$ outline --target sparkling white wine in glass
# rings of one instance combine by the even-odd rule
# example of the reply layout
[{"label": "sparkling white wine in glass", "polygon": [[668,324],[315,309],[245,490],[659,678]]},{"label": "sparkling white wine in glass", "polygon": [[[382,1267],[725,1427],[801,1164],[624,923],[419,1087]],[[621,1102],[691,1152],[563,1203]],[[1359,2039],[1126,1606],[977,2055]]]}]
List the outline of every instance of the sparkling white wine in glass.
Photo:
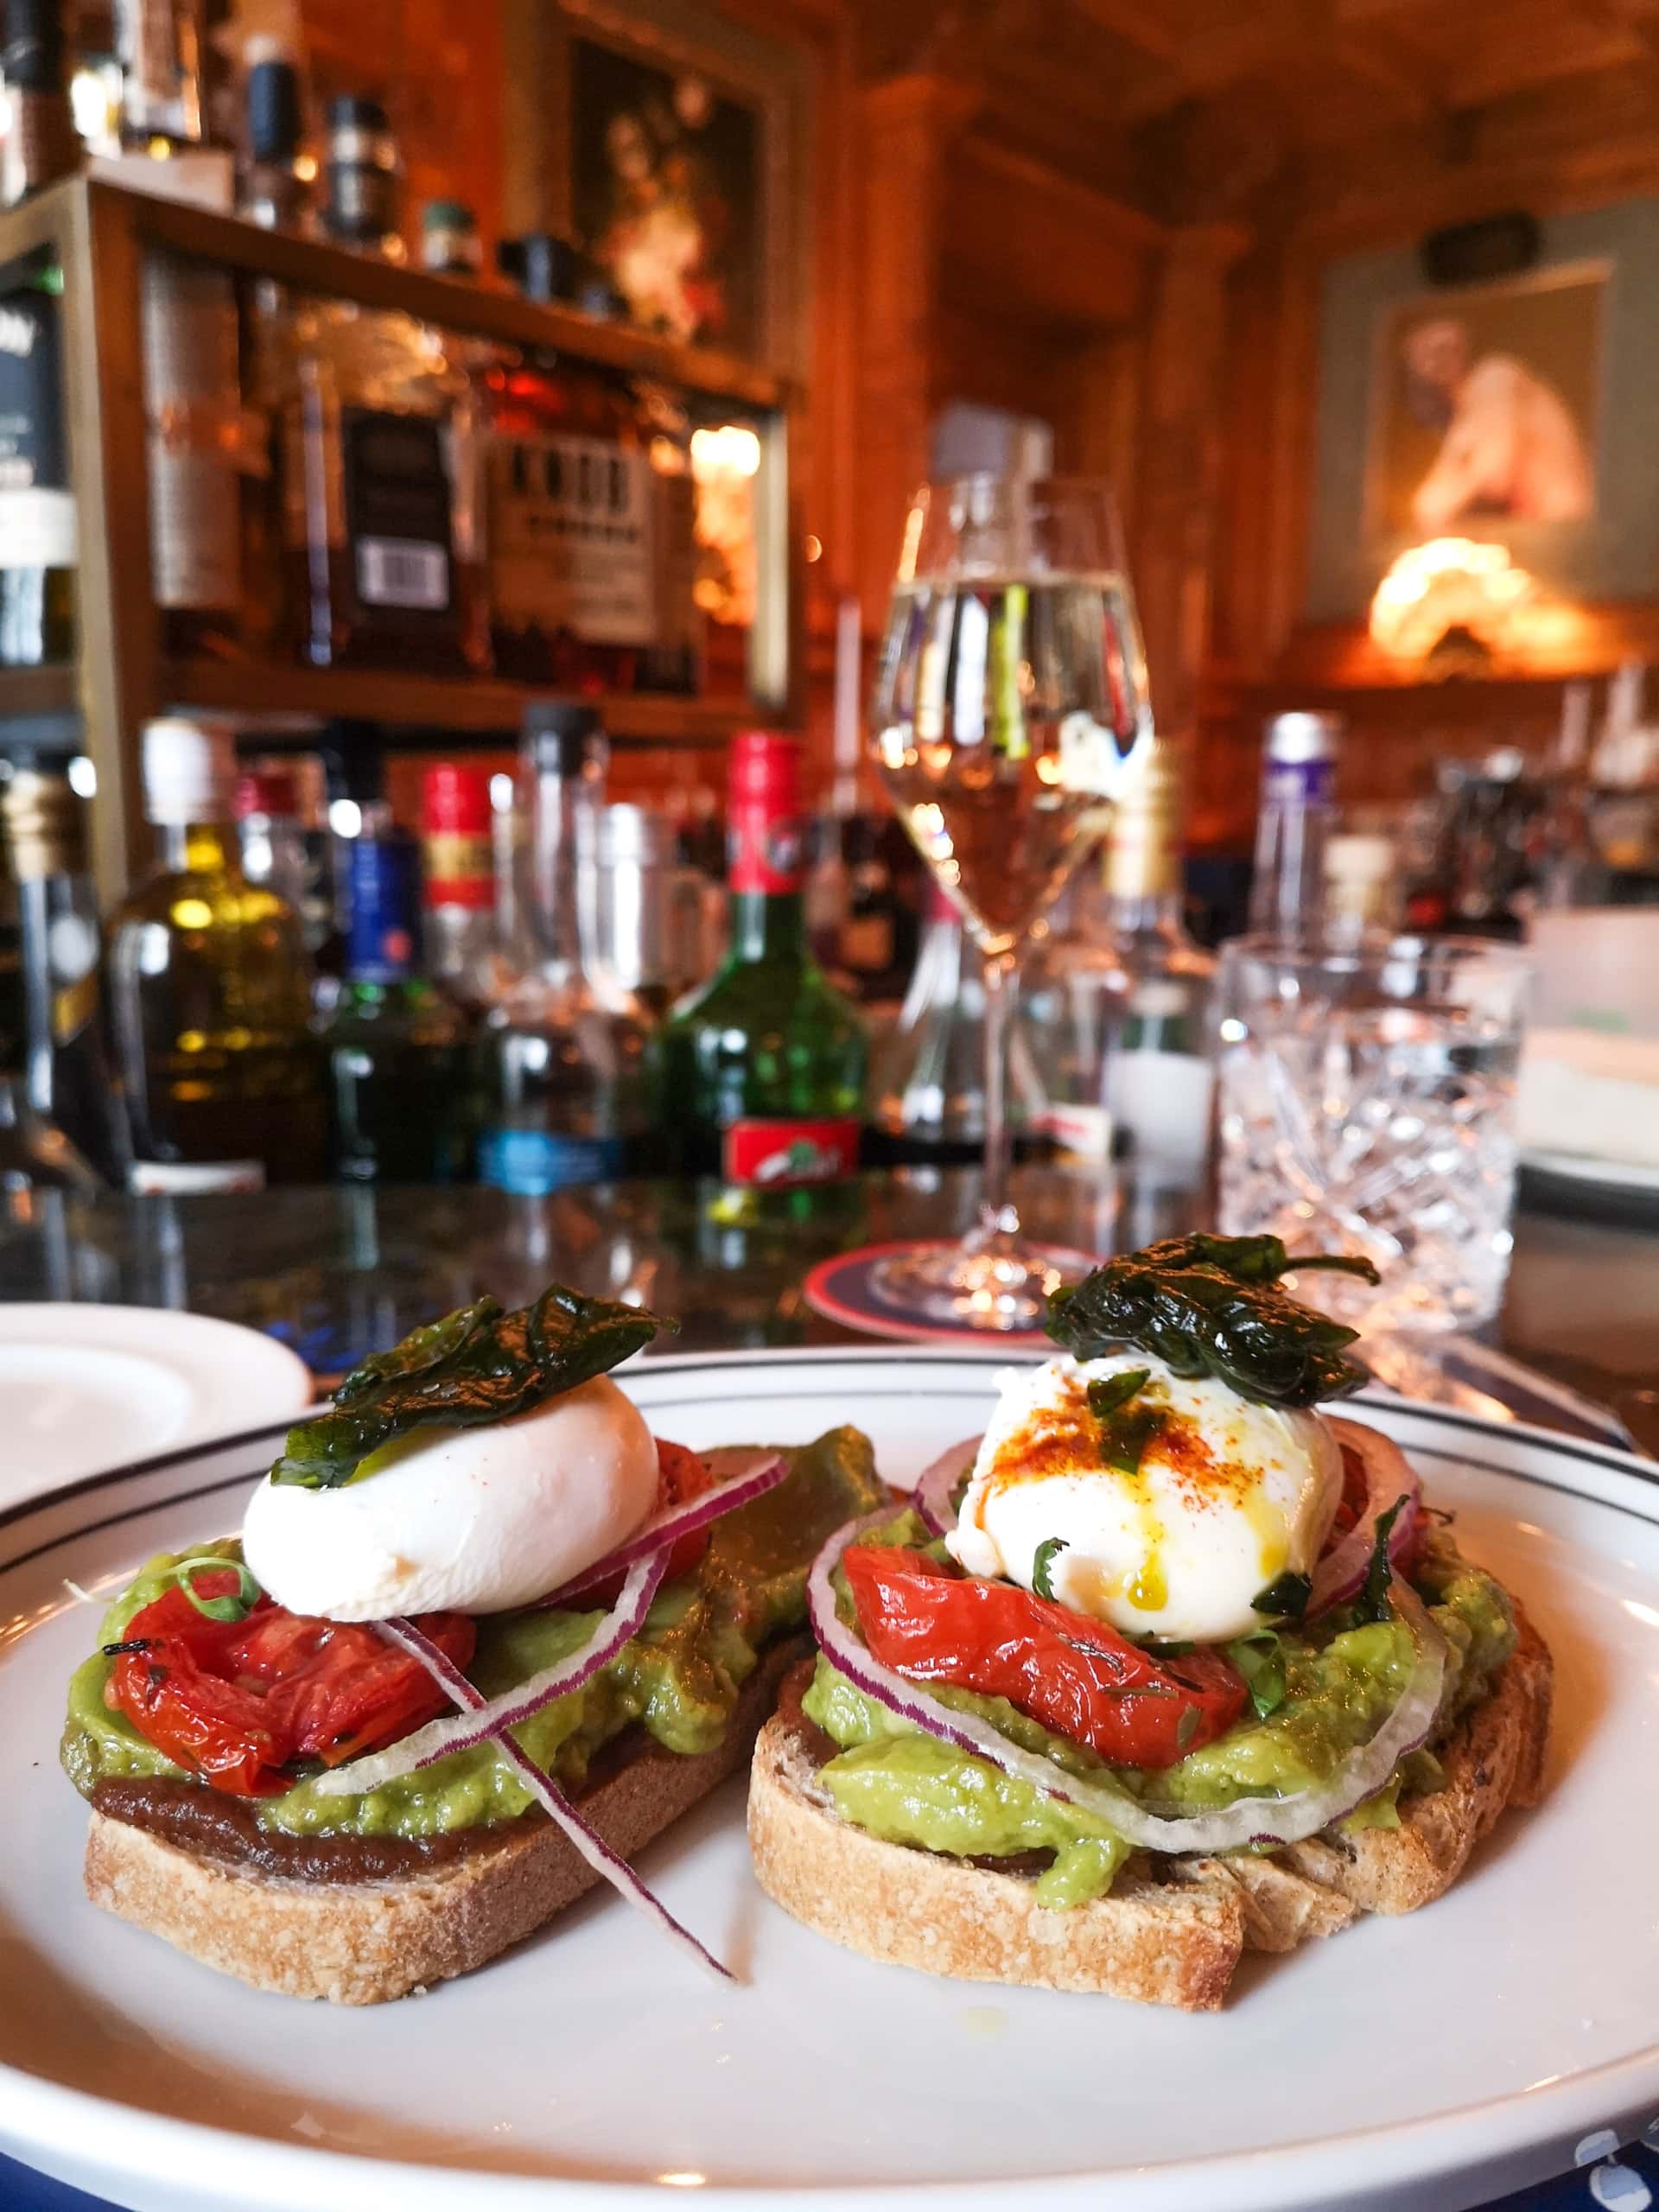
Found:
[{"label": "sparkling white wine in glass", "polygon": [[940,884],[957,906],[984,958],[986,992],[985,1168],[981,1224],[961,1247],[923,1247],[885,1262],[875,1281],[879,1296],[912,1319],[1000,1330],[1032,1327],[1058,1276],[1052,1259],[1024,1244],[1007,1190],[1006,1046],[1021,944],[1080,859],[1108,827],[1113,798],[1152,734],[1144,660],[1110,489],[1100,481],[979,477],[925,486],[911,504],[874,702],[871,749],[908,831]]},{"label": "sparkling white wine in glass", "polygon": [[1003,577],[902,583],[894,593],[881,662],[876,713],[878,757],[893,798],[917,845],[960,906],[982,948],[1000,950],[1014,947],[1052,900],[1075,860],[1105,830],[1116,762],[1133,744],[1145,715],[1144,678],[1132,607],[1122,575],[1104,573],[1017,580]]}]

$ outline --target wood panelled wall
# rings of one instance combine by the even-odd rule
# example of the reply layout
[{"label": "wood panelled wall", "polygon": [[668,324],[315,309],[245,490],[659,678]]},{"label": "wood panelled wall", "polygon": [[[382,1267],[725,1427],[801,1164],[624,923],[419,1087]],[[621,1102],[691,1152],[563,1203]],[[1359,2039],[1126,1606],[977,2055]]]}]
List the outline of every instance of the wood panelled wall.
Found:
[{"label": "wood panelled wall", "polygon": [[[1249,839],[1262,715],[1284,703],[1339,701],[1356,728],[1345,770],[1350,797],[1382,801],[1408,796],[1443,753],[1546,735],[1559,712],[1559,669],[1537,680],[1403,688],[1369,660],[1359,636],[1299,628],[1319,273],[1332,257],[1508,207],[1548,213],[1659,190],[1659,27],[1647,0],[1377,0],[1313,7],[1287,0],[720,0],[718,10],[798,51],[810,77],[807,340],[797,519],[823,549],[805,575],[810,725],[825,750],[836,605],[855,594],[869,639],[880,626],[906,493],[925,468],[931,422],[949,399],[979,400],[1050,420],[1060,467],[1111,473],[1123,495],[1160,725],[1194,746],[1189,785],[1195,842],[1238,848]],[[470,200],[492,233],[503,209],[504,149],[505,108],[501,0],[301,0],[318,89],[383,90],[407,151],[411,203],[447,192]],[[1653,607],[1606,612],[1583,628],[1583,653],[1601,667],[1633,645],[1659,658],[1659,578]],[[658,757],[629,777],[705,778],[714,762]]]}]

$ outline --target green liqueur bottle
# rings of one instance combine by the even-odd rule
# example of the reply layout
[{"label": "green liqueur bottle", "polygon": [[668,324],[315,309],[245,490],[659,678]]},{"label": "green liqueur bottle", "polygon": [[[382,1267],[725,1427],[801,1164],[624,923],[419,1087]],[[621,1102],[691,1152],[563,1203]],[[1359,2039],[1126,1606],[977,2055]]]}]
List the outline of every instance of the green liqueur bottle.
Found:
[{"label": "green liqueur bottle", "polygon": [[446,1183],[463,1178],[470,1168],[472,1131],[470,1030],[463,1011],[419,971],[419,874],[416,848],[405,839],[365,837],[355,840],[351,851],[351,924],[346,981],[322,1035],[328,1058],[332,1168],[338,1179],[355,1182]]},{"label": "green liqueur bottle", "polygon": [[836,1211],[856,1168],[868,1069],[867,1034],[853,1007],[830,985],[809,951],[804,900],[805,863],[798,741],[758,730],[734,738],[731,762],[729,879],[732,945],[713,980],[672,1015],[660,1033],[658,1071],[664,1115],[683,1172],[715,1181],[704,1202],[721,1220],[810,1219]]}]

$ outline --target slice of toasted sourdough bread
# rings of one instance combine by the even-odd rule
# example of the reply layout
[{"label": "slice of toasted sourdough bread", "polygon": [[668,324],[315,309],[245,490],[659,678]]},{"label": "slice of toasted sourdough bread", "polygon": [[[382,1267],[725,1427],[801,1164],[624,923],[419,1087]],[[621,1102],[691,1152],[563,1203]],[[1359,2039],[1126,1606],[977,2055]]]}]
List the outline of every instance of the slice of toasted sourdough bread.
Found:
[{"label": "slice of toasted sourdough bread", "polygon": [[[481,1831],[478,1850],[416,1873],[364,1883],[296,1880],[225,1864],[164,1840],[144,1828],[92,1812],[84,1874],[92,1902],[163,1937],[195,1959],[269,1992],[360,2005],[395,1999],[479,1967],[545,1923],[601,1879],[550,1820],[531,1814],[501,1834]],[[721,1744],[704,1755],[675,1755],[639,1732],[613,1770],[577,1799],[582,1815],[615,1851],[630,1859],[748,1759],[761,1723],[775,1705],[780,1682],[806,1647],[793,1637],[768,1652],[741,1694]]]},{"label": "slice of toasted sourdough bread", "polygon": [[777,1903],[817,1933],[876,1960],[959,1978],[1096,1993],[1197,2011],[1220,2007],[1243,1951],[1282,1952],[1346,1926],[1362,1912],[1406,1913],[1442,1895],[1507,1805],[1533,1805],[1541,1795],[1551,1700],[1551,1656],[1529,1622],[1520,1617],[1520,1642],[1484,1700],[1466,1716],[1438,1752],[1446,1778],[1438,1791],[1402,1799],[1399,1828],[1318,1838],[1270,1855],[1195,1859],[1138,1853],[1123,1866],[1108,1897],[1062,1911],[1036,1904],[1033,1877],[881,1840],[840,1818],[817,1771],[836,1746],[802,1714],[799,1700],[811,1671],[803,1667],[786,1682],[782,1707],[758,1741],[749,1794],[748,1833],[760,1884]]}]

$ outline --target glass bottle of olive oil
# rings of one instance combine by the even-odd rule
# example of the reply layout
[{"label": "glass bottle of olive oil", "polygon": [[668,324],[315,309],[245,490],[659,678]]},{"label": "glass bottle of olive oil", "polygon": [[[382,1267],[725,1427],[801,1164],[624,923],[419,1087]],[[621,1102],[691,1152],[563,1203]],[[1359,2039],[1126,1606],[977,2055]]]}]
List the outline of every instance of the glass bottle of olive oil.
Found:
[{"label": "glass bottle of olive oil", "polygon": [[327,1120],[321,1049],[310,1029],[310,980],[299,919],[281,896],[243,875],[233,817],[235,759],[230,732],[171,718],[150,723],[144,731],[143,766],[147,810],[158,832],[157,868],[111,919],[109,960],[112,1014],[131,1127],[134,1188],[195,1192],[322,1179]]}]

